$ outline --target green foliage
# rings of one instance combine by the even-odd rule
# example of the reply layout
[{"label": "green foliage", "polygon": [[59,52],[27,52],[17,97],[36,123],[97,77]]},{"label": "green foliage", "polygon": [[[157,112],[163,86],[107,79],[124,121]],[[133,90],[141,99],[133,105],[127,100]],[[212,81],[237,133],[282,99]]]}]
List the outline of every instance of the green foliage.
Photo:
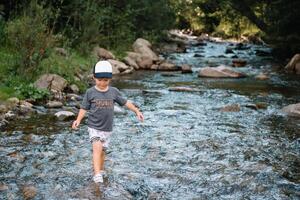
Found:
[{"label": "green foliage", "polygon": [[14,54],[19,56],[16,59],[16,65],[12,67],[16,75],[23,75],[26,77],[32,78],[35,72],[38,65],[47,55],[54,42],[51,30],[49,29],[47,21],[47,16],[51,14],[40,5],[31,3],[29,8],[24,13],[24,14],[8,22],[6,28],[6,32],[8,47]]},{"label": "green foliage", "polygon": [[33,86],[35,85],[32,84],[20,84],[20,85],[15,87],[15,93],[19,98],[23,99],[30,98],[36,100],[42,100],[47,99],[50,95],[49,91],[45,89],[39,89]]}]

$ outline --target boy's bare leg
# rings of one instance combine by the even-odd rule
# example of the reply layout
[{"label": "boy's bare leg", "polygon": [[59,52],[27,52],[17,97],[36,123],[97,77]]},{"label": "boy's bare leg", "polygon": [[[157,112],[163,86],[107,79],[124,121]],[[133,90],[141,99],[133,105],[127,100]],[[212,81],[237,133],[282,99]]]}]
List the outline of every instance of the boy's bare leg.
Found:
[{"label": "boy's bare leg", "polygon": [[105,157],[105,153],[106,152],[102,151],[100,163],[100,170],[103,171],[104,171],[104,165]]},{"label": "boy's bare leg", "polygon": [[102,157],[103,152],[103,148],[102,143],[101,141],[97,141],[93,142],[93,158],[94,174],[96,175],[100,173],[101,169],[101,162],[103,155]]}]

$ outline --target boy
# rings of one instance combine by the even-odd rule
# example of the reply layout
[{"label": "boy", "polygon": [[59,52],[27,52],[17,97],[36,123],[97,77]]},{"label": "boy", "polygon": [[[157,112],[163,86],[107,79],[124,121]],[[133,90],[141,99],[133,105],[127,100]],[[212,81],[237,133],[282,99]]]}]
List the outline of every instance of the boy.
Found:
[{"label": "boy", "polygon": [[108,146],[110,137],[112,133],[114,102],[116,102],[121,106],[125,106],[129,109],[136,113],[137,117],[140,121],[144,120],[143,114],[133,104],[122,97],[118,89],[113,87],[109,86],[112,76],[112,68],[111,64],[107,61],[100,61],[94,66],[93,78],[95,81],[95,86],[90,88],[87,90],[83,99],[79,113],[76,120],[73,122],[72,127],[73,129],[77,129],[81,121],[88,110],[90,111],[87,123],[90,141],[92,143],[93,151],[94,182],[99,183],[103,182],[104,167],[105,155],[105,151]]}]

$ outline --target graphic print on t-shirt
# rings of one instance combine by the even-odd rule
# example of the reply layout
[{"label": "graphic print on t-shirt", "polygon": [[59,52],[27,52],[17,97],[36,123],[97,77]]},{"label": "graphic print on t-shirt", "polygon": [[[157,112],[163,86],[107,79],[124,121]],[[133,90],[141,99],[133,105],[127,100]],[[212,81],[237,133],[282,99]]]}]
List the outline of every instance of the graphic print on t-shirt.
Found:
[{"label": "graphic print on t-shirt", "polygon": [[94,102],[97,108],[106,109],[112,109],[114,107],[114,103],[113,100],[109,99],[96,99],[92,100],[92,102],[93,104]]}]

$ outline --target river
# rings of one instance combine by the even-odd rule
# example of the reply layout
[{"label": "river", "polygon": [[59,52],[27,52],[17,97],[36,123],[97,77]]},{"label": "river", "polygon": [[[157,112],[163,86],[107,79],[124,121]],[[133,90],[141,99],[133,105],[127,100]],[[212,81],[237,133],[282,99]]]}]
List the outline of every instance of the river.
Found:
[{"label": "river", "polygon": [[[36,192],[35,199],[185,199],[300,199],[300,119],[285,116],[280,110],[283,106],[300,102],[300,85],[299,76],[287,75],[278,70],[279,63],[270,56],[259,56],[254,53],[259,50],[270,51],[268,47],[248,44],[243,50],[233,50],[240,59],[247,59],[247,66],[236,70],[246,73],[249,77],[237,79],[198,78],[197,71],[206,66],[230,65],[234,54],[225,54],[226,47],[233,47],[230,42],[214,42],[206,41],[204,45],[190,45],[185,53],[176,53],[161,55],[177,64],[192,64],[194,74],[182,74],[178,72],[166,72],[140,71],[113,81],[112,85],[118,87],[127,98],[139,105],[145,116],[145,123],[138,122],[133,113],[116,114],[114,132],[105,165],[107,173],[104,184],[98,187],[92,183],[92,162],[91,145],[88,141],[87,127],[84,123],[77,132],[70,129],[71,121],[60,122],[46,113],[29,117],[9,125],[8,129],[0,135],[1,176],[0,189],[1,199],[23,199],[24,187],[33,186]],[[220,112],[221,107],[239,103],[240,112]],[[170,91],[169,87],[185,86],[196,90],[191,92],[182,92]],[[262,81],[253,77],[262,72],[267,73],[270,79]],[[253,108],[255,104],[263,105],[261,109]]]}]

